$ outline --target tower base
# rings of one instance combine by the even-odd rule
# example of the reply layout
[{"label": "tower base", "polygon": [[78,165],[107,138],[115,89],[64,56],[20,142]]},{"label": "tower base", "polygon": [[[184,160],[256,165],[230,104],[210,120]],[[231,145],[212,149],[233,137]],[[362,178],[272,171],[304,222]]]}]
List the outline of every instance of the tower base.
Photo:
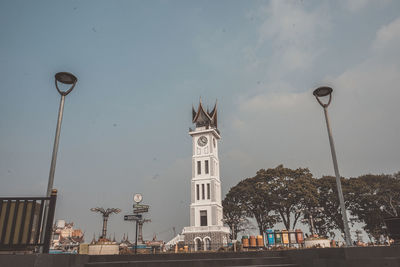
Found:
[{"label": "tower base", "polygon": [[209,251],[213,250],[214,251],[219,249],[222,247],[227,247],[229,238],[230,231],[228,227],[220,226],[203,226],[197,227],[192,226],[188,227],[184,227],[182,234],[184,234],[184,242],[186,246],[188,246],[191,251]]}]

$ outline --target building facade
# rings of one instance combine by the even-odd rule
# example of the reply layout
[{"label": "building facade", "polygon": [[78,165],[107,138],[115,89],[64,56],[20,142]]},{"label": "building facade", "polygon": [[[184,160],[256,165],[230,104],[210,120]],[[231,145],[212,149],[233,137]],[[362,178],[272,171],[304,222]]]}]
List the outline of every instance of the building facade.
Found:
[{"label": "building facade", "polygon": [[192,138],[192,166],[191,189],[190,222],[190,226],[183,229],[183,233],[185,237],[185,244],[196,250],[214,250],[227,245],[229,233],[229,228],[223,226],[223,213],[221,197],[221,187],[218,152],[218,143],[221,137],[217,127],[217,103],[211,112],[205,110],[200,100],[197,112],[193,107],[192,114],[192,121],[195,125],[195,129],[190,129],[189,134]]},{"label": "building facade", "polygon": [[67,223],[63,220],[57,220],[56,224],[54,225],[53,230],[51,244],[51,253],[61,252],[64,253],[77,253],[80,244],[84,242],[84,235],[81,229],[76,229],[73,222]]}]

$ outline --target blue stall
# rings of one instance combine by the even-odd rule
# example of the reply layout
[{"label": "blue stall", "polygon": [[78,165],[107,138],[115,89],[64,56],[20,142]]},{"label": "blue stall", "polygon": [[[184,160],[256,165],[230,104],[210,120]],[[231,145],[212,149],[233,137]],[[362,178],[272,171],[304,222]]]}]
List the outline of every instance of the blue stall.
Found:
[{"label": "blue stall", "polygon": [[275,244],[274,231],[271,229],[267,229],[266,232],[267,237],[268,245],[271,246]]}]

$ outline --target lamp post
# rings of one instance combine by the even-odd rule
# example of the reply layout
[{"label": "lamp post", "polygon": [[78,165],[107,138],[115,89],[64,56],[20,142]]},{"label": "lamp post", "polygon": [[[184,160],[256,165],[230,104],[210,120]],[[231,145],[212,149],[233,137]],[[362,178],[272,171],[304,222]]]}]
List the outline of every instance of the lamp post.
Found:
[{"label": "lamp post", "polygon": [[[77,78],[73,74],[66,72],[60,72],[55,74],[55,85],[57,90],[61,96],[57,122],[56,131],[53,148],[52,157],[49,175],[46,197],[50,197],[53,189],[54,177],[56,164],[60,133],[64,107],[65,97],[67,95],[72,91],[75,86],[77,82]],[[44,215],[44,221],[48,222],[47,221],[48,214],[49,210],[49,201],[46,201]],[[64,91],[60,90],[58,86],[58,82],[64,84],[72,86],[68,90]],[[43,239],[46,231],[42,231],[42,237]]]},{"label": "lamp post", "polygon": [[[341,183],[336,154],[334,143],[330,126],[327,108],[331,102],[333,89],[329,87],[319,87],[313,91],[313,94],[316,98],[319,104],[323,107],[324,111],[327,128],[329,139],[331,150],[331,152],[334,168],[336,179],[336,183],[337,187],[340,206],[343,223],[344,227],[346,246],[351,246],[352,244],[350,233],[347,216],[345,207],[344,200]],[[329,95],[329,100],[325,105],[320,98],[324,97]]]},{"label": "lamp post", "polygon": [[[53,148],[51,164],[50,168],[48,184],[47,191],[47,197],[49,197],[53,188],[55,170],[56,164],[60,133],[64,107],[65,97],[67,95],[72,91],[76,84],[77,78],[73,74],[66,72],[60,72],[55,75],[55,84],[57,90],[61,96],[60,104],[59,108],[57,124],[55,138]],[[66,91],[61,91],[58,86],[58,82],[72,86]]]}]

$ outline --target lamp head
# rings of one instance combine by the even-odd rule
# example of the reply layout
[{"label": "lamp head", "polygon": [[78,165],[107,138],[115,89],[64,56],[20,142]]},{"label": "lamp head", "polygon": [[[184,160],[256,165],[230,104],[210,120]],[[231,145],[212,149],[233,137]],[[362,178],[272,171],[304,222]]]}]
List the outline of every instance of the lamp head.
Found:
[{"label": "lamp head", "polygon": [[[77,82],[77,78],[72,74],[68,72],[60,72],[55,74],[55,84],[58,91],[61,95],[65,96],[69,94],[75,86]],[[64,83],[62,84],[73,85],[66,91],[61,91],[58,86],[58,83],[56,82]]]},{"label": "lamp head", "polygon": [[317,97],[323,97],[331,94],[333,90],[331,87],[329,87],[323,86],[318,88],[313,91],[313,95]]},{"label": "lamp head", "polygon": [[60,72],[56,74],[55,75],[55,79],[59,82],[66,84],[73,84],[77,82],[77,78],[72,74],[67,72]]},{"label": "lamp head", "polygon": [[[318,102],[323,108],[327,108],[329,105],[331,101],[333,89],[330,87],[324,86],[318,88],[313,91],[313,94],[316,98]],[[329,96],[329,99],[327,103],[325,104],[321,102],[320,97],[326,97],[324,96]]]}]

